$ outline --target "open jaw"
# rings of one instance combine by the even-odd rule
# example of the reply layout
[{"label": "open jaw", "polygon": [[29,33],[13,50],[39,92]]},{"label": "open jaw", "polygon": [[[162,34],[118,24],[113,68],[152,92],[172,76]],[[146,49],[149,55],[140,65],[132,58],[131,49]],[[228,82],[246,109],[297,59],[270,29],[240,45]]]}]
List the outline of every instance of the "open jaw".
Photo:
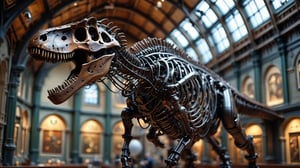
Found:
[{"label": "open jaw", "polygon": [[37,48],[30,48],[29,51],[31,56],[36,59],[48,62],[56,63],[59,62],[66,62],[71,61],[75,63],[75,68],[71,71],[69,77],[60,85],[52,89],[48,90],[48,98],[55,104],[59,104],[64,102],[70,97],[77,91],[85,85],[90,84],[98,80],[102,77],[106,75],[110,68],[111,63],[115,53],[110,49],[101,50],[97,52],[93,53],[87,52],[83,50],[76,50],[71,53],[57,53],[51,52]]}]

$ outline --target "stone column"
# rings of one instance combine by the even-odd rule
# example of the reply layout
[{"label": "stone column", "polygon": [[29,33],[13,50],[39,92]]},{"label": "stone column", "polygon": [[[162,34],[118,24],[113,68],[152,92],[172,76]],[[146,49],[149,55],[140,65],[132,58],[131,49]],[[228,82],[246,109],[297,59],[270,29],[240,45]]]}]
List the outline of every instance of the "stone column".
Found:
[{"label": "stone column", "polygon": [[35,83],[32,94],[32,102],[31,121],[30,136],[29,158],[32,165],[34,165],[38,163],[39,155],[39,139],[40,141],[39,134],[40,134],[39,121],[40,108],[41,100],[41,90],[43,83],[39,78],[33,83]]},{"label": "stone column", "polygon": [[253,51],[251,55],[252,55],[253,61],[254,72],[254,76],[255,80],[254,78],[255,92],[255,99],[260,102],[262,102],[262,76],[261,63],[261,59],[259,54],[255,51]]},{"label": "stone column", "polygon": [[80,114],[82,103],[81,99],[82,97],[82,90],[81,90],[77,92],[76,93],[74,96],[74,112],[72,116],[72,123],[71,140],[72,144],[71,149],[71,155],[72,163],[79,163],[79,157],[80,135]]},{"label": "stone column", "polygon": [[284,43],[282,41],[280,37],[278,37],[274,40],[276,40],[278,48],[279,54],[281,61],[281,68],[282,80],[283,96],[284,100],[284,104],[287,104],[289,102],[289,98],[288,81],[287,67],[286,52],[286,47]]},{"label": "stone column", "polygon": [[[104,140],[103,161],[106,162],[110,162],[111,160],[112,141],[112,127],[111,123],[112,105],[112,94],[109,89],[106,89],[106,93],[105,108],[105,123]],[[106,84],[109,86],[112,84],[110,83]]]},{"label": "stone column", "polygon": [[16,147],[14,141],[14,134],[15,120],[16,112],[17,94],[18,90],[20,73],[24,71],[24,66],[18,65],[14,65],[12,66],[8,85],[8,92],[6,104],[6,124],[4,128],[4,132],[3,151],[3,156],[2,154],[3,160],[3,165],[7,165],[8,166],[13,164],[13,162],[14,152]]}]

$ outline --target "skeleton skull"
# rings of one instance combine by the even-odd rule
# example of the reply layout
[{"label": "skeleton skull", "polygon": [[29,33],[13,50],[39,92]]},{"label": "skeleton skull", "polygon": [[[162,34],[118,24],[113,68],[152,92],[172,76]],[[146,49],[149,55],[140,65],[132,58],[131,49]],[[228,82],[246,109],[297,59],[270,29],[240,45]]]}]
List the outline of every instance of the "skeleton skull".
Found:
[{"label": "skeleton skull", "polygon": [[41,59],[41,60],[55,63],[60,62],[73,61],[76,65],[75,69],[71,72],[67,80],[60,86],[48,91],[49,95],[49,98],[53,103],[58,104],[63,102],[84,85],[94,82],[104,76],[108,72],[113,57],[114,57],[116,49],[121,46],[117,39],[118,34],[111,28],[103,23],[103,21],[97,21],[97,19],[92,17],[78,22],[72,23],[57,27],[47,29],[36,34],[28,46],[30,55],[36,59]]}]

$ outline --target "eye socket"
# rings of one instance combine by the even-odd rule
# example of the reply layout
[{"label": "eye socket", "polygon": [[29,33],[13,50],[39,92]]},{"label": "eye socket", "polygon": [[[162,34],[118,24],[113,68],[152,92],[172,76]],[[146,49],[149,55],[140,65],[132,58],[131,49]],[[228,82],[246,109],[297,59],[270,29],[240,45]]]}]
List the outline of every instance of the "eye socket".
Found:
[{"label": "eye socket", "polygon": [[47,40],[47,36],[48,35],[44,34],[40,36],[40,40],[45,41]]},{"label": "eye socket", "polygon": [[81,27],[79,28],[77,28],[74,33],[75,38],[79,41],[84,41],[85,40],[87,36],[85,28]]},{"label": "eye socket", "polygon": [[90,36],[91,34],[91,39],[95,41],[97,41],[99,39],[99,35],[97,31],[94,27],[89,27],[89,29],[88,29]]},{"label": "eye socket", "polygon": [[105,43],[111,42],[111,39],[107,33],[103,32],[102,31],[101,36],[104,42],[107,42]]}]

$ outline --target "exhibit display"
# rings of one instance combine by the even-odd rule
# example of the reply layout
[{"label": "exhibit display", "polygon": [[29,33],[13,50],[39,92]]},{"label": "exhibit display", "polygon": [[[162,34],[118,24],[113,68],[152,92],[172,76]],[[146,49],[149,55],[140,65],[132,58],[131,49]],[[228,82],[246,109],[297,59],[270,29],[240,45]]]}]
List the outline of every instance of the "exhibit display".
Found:
[{"label": "exhibit display", "polygon": [[168,168],[177,165],[181,156],[188,166],[193,161],[190,150],[193,144],[200,139],[207,139],[222,160],[221,168],[231,168],[231,163],[228,152],[220,146],[218,141],[213,137],[220,123],[234,139],[235,145],[249,153],[245,156],[249,163],[248,168],[257,168],[256,161],[257,157],[251,137],[246,135],[241,127],[239,113],[267,120],[282,120],[281,116],[268,107],[251,99],[240,93],[218,75],[199,62],[192,60],[185,52],[171,44],[159,38],[149,38],[136,42],[132,47],[127,48],[125,34],[106,19],[101,20],[91,17],[80,21],[40,31],[33,38],[29,45],[28,49],[31,56],[36,59],[48,62],[57,63],[71,61],[75,63],[75,69],[71,71],[68,79],[54,89],[50,89],[48,98],[55,104],[61,104],[77,92],[81,87],[97,82],[104,83],[109,80],[118,89],[122,91],[122,95],[127,98],[127,107],[120,113],[125,129],[121,159],[123,167],[130,167],[130,157],[129,144],[132,138],[131,131],[133,124],[131,120],[135,118],[149,125],[148,140],[157,146],[164,147],[163,143],[159,141],[159,136],[166,135],[173,140],[178,140],[165,162]]}]

